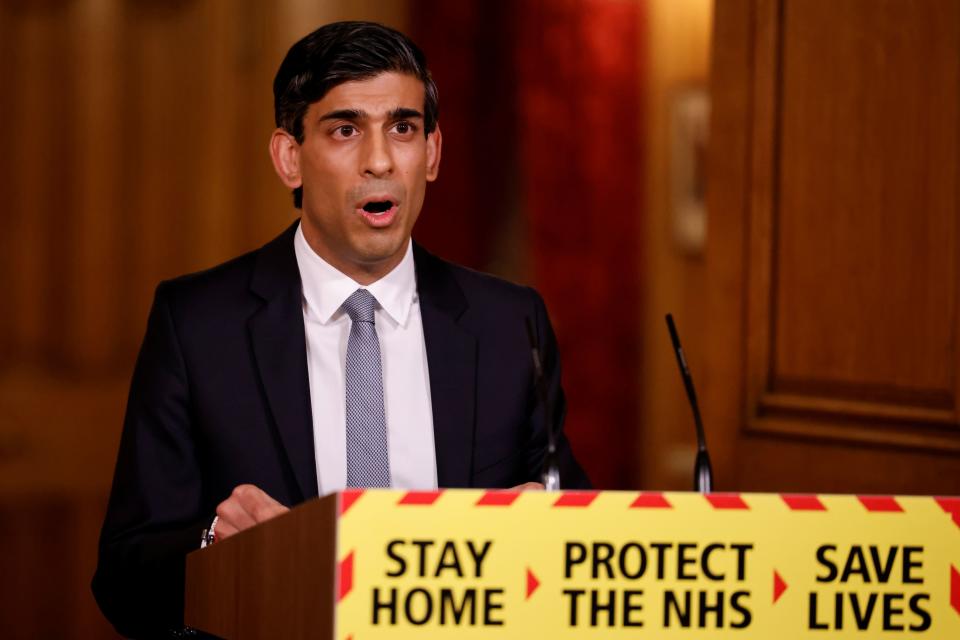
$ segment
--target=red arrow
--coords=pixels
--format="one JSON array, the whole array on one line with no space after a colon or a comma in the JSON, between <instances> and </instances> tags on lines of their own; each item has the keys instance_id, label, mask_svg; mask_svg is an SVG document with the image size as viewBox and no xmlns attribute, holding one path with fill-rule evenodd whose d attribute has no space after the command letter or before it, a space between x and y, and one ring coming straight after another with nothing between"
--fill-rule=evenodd
<instances>
[{"instance_id":1,"label":"red arrow","mask_svg":"<svg viewBox=\"0 0 960 640\"><path fill-rule=\"evenodd\" d=\"M776 603L787 588L788 586L775 569L774 571L773 576L774 585L773 590L773 602Z\"/></svg>"},{"instance_id":2,"label":"red arrow","mask_svg":"<svg viewBox=\"0 0 960 640\"><path fill-rule=\"evenodd\" d=\"M540 582L529 568L527 568L527 572L526 599L529 599L532 594L536 591L540 584Z\"/></svg>"}]
</instances>

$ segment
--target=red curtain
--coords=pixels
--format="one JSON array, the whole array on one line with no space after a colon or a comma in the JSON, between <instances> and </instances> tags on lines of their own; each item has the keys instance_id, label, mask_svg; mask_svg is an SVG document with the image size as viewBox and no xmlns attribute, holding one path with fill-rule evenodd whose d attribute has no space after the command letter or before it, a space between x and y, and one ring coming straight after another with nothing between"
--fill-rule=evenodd
<instances>
[{"instance_id":1,"label":"red curtain","mask_svg":"<svg viewBox=\"0 0 960 640\"><path fill-rule=\"evenodd\" d=\"M433 2L421 0L413 6L413 35L427 53L441 92L441 118L445 139L442 179L430 189L417 237L446 256L483 269L497 229L509 207L519 207L525 219L529 278L546 300L560 343L568 401L567 434L597 488L629 488L636 480L641 310L641 217L643 213L642 114L644 6L641 0L516 0L512 2Z\"/></svg>"},{"instance_id":2,"label":"red curtain","mask_svg":"<svg viewBox=\"0 0 960 640\"><path fill-rule=\"evenodd\" d=\"M537 286L547 300L557 331L565 364L564 381L569 403L568 433L596 485L601 488L626 488L636 476L638 416L637 397L640 358L641 222L643 197L641 80L642 56L640 33L644 16L641 3L618 0L530 0L520 3L517 57L524 195L531 228L530 243Z\"/></svg>"},{"instance_id":3,"label":"red curtain","mask_svg":"<svg viewBox=\"0 0 960 640\"><path fill-rule=\"evenodd\" d=\"M412 3L411 36L425 52L440 94L440 123L444 141L439 181L428 186L426 201L414 234L417 240L441 256L476 269L486 269L494 252L495 237L510 210L516 159L515 77L513 55L513 26L508 14L513 3L501 2L419 0Z\"/></svg>"}]
</instances>

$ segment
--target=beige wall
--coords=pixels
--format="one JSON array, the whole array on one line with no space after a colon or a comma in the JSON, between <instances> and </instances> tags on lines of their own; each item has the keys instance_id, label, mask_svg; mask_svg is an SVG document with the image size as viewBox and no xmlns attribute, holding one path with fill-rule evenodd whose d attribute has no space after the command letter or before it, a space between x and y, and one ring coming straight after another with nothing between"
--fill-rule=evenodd
<instances>
[{"instance_id":1,"label":"beige wall","mask_svg":"<svg viewBox=\"0 0 960 640\"><path fill-rule=\"evenodd\" d=\"M646 119L647 142L645 175L646 211L641 271L646 289L640 328L644 344L641 378L641 412L638 484L647 489L687 489L691 487L694 450L694 426L680 379L664 320L665 313L673 312L696 384L701 387L709 382L703 379L701 361L706 323L703 294L704 266L702 255L691 254L678 245L673 234L670 205L670 100L682 89L707 85L713 6L712 0L649 0L647 14L649 38Z\"/></svg>"}]
</instances>

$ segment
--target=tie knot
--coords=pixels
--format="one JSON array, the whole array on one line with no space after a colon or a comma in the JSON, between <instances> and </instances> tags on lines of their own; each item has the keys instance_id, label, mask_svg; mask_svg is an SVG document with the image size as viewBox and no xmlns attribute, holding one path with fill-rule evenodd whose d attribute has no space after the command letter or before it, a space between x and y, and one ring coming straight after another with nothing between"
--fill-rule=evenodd
<instances>
[{"instance_id":1,"label":"tie knot","mask_svg":"<svg viewBox=\"0 0 960 640\"><path fill-rule=\"evenodd\" d=\"M353 322L361 322L374 323L374 308L377 301L372 294L365 289L358 289L346 299L342 306Z\"/></svg>"}]
</instances>

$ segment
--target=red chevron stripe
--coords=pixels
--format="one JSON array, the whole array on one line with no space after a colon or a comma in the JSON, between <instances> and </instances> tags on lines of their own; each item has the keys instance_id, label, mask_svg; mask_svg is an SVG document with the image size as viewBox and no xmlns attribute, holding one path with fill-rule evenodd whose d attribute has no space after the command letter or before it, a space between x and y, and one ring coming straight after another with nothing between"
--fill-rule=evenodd
<instances>
[{"instance_id":1,"label":"red chevron stripe","mask_svg":"<svg viewBox=\"0 0 960 640\"><path fill-rule=\"evenodd\" d=\"M867 496L857 495L858 499L869 512L903 512L902 508L893 496Z\"/></svg>"},{"instance_id":2,"label":"red chevron stripe","mask_svg":"<svg viewBox=\"0 0 960 640\"><path fill-rule=\"evenodd\" d=\"M669 501L659 492L643 492L631 503L630 508L673 508Z\"/></svg>"},{"instance_id":3,"label":"red chevron stripe","mask_svg":"<svg viewBox=\"0 0 960 640\"><path fill-rule=\"evenodd\" d=\"M514 491L494 490L485 492L477 502L475 506L510 506L516 501L521 492Z\"/></svg>"},{"instance_id":4,"label":"red chevron stripe","mask_svg":"<svg viewBox=\"0 0 960 640\"><path fill-rule=\"evenodd\" d=\"M950 600L952 608L960 615L960 574L955 567L951 565L950 570L950 582L951 586L950 591Z\"/></svg>"},{"instance_id":5,"label":"red chevron stripe","mask_svg":"<svg viewBox=\"0 0 960 640\"><path fill-rule=\"evenodd\" d=\"M949 497L943 496L941 497L934 497L935 500L945 512L951 515L954 523L960 528L960 497Z\"/></svg>"},{"instance_id":6,"label":"red chevron stripe","mask_svg":"<svg viewBox=\"0 0 960 640\"><path fill-rule=\"evenodd\" d=\"M595 499L598 492L574 491L563 492L554 504L553 507L588 507Z\"/></svg>"},{"instance_id":7,"label":"red chevron stripe","mask_svg":"<svg viewBox=\"0 0 960 640\"><path fill-rule=\"evenodd\" d=\"M349 555L339 564L339 585L337 601L341 601L352 590L353 582L353 573L354 551L351 551Z\"/></svg>"},{"instance_id":8,"label":"red chevron stripe","mask_svg":"<svg viewBox=\"0 0 960 640\"><path fill-rule=\"evenodd\" d=\"M408 491L398 502L399 505L432 505L437 501L442 493L442 491Z\"/></svg>"},{"instance_id":9,"label":"red chevron stripe","mask_svg":"<svg viewBox=\"0 0 960 640\"><path fill-rule=\"evenodd\" d=\"M347 489L342 491L339 498L339 512L341 516L347 512L350 508L361 496L364 492L363 490L355 489Z\"/></svg>"},{"instance_id":10,"label":"red chevron stripe","mask_svg":"<svg viewBox=\"0 0 960 640\"><path fill-rule=\"evenodd\" d=\"M739 493L711 493L705 494L705 498L710 502L715 509L731 510L735 510L739 509L744 510L749 508Z\"/></svg>"},{"instance_id":11,"label":"red chevron stripe","mask_svg":"<svg viewBox=\"0 0 960 640\"><path fill-rule=\"evenodd\" d=\"M821 501L818 496L810 494L780 494L783 500L791 510L804 511L826 511L826 507Z\"/></svg>"},{"instance_id":12,"label":"red chevron stripe","mask_svg":"<svg viewBox=\"0 0 960 640\"><path fill-rule=\"evenodd\" d=\"M955 513L960 512L960 497L946 496L940 496L933 498L943 510L948 513Z\"/></svg>"}]
</instances>

